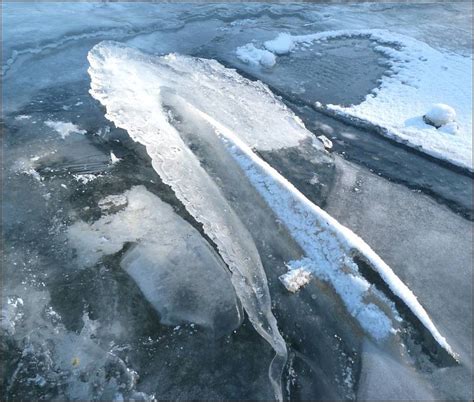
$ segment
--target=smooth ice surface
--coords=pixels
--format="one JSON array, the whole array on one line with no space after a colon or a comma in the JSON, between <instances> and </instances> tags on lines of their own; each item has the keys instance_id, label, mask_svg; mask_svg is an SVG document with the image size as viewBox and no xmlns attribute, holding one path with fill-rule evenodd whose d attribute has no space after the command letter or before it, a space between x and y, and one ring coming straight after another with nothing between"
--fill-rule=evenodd
<instances>
[{"instance_id":1,"label":"smooth ice surface","mask_svg":"<svg viewBox=\"0 0 474 402\"><path fill-rule=\"evenodd\" d=\"M402 364L386 354L375 345L366 341L363 346L362 355L362 368L357 395L358 399L366 401L371 400L384 401L395 400L412 401L433 400L434 396L426 386L422 378L417 374L415 370Z\"/></svg>"},{"instance_id":2,"label":"smooth ice surface","mask_svg":"<svg viewBox=\"0 0 474 402\"><path fill-rule=\"evenodd\" d=\"M80 221L73 224L68 231L68 237L71 244L77 250L78 256L86 266L95 264L99 258L119 252L128 241L136 244L121 259L121 265L130 276L134 279L146 298L159 313L161 323L169 325L191 323L213 329L217 334L228 333L242 322L243 315L230 281L230 276L225 265L197 231L174 212L172 208L141 186L137 186L122 194L109 196L98 202L99 206L106 211L114 207L119 208L119 212L108 214L91 224Z\"/></svg>"},{"instance_id":3,"label":"smooth ice surface","mask_svg":"<svg viewBox=\"0 0 474 402\"><path fill-rule=\"evenodd\" d=\"M195 96L196 105L212 114L217 113L232 126L244 124L243 138L249 143L259 146L273 148L272 139L259 137L255 142L250 135L255 132L260 135L273 127L263 127L262 123L265 119L250 113L250 110L268 111L270 118L280 117L280 133L273 131L280 146L299 139L289 137L284 128L301 137L308 137L308 133L290 112L274 99L265 86L249 82L215 62L173 55L162 58L152 57L118 43L97 44L89 53L91 84L91 95L103 103L107 110L106 117L111 120L119 127L126 129L132 138L146 146L154 168L165 183L170 186L192 216L203 225L203 229L216 245L219 252L231 271L234 288L254 327L275 349L276 355L270 367L269 375L277 399L282 399L281 375L287 356L286 345L279 332L276 320L271 311L271 301L265 274L256 247L250 234L222 195L217 186L200 165L198 160L169 121L170 116L163 103L186 95L191 99ZM235 119L236 107L235 103L227 104L217 94L224 93L232 99L231 88L238 89L243 121ZM255 99L244 97L245 90L262 95ZM202 92L195 89L196 84L202 87ZM276 109L282 114L269 114ZM183 79L188 73L190 81ZM262 132L254 131L258 126ZM215 86L216 82L224 86Z\"/></svg>"},{"instance_id":4,"label":"smooth ice surface","mask_svg":"<svg viewBox=\"0 0 474 402\"><path fill-rule=\"evenodd\" d=\"M472 170L472 57L438 50L416 39L382 29L363 29L320 32L315 34L288 36L280 33L274 41L276 44L285 43L288 51L292 49L288 44L299 44L299 50L304 50L306 44L315 41L323 41L351 37L366 37L374 42L374 50L389 57L391 74L385 75L382 79L380 85L359 104L345 107L331 104L324 106L332 111L368 122L382 128L385 135L419 149L435 157L446 160L456 165ZM423 117L433 102L448 104L457 111L458 135L453 136L424 122ZM266 48L278 54L283 48L267 46L265 41ZM449 133L455 132L451 126Z\"/></svg>"}]
</instances>

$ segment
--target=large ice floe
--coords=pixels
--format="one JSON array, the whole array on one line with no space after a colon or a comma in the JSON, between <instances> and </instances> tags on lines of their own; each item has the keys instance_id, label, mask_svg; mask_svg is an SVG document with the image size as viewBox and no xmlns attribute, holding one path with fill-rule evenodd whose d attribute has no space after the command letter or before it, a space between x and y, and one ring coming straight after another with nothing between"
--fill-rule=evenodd
<instances>
[{"instance_id":1,"label":"large ice floe","mask_svg":"<svg viewBox=\"0 0 474 402\"><path fill-rule=\"evenodd\" d=\"M261 46L277 55L285 55L295 51L307 51L308 45L314 42L334 40L345 38L368 38L373 44L374 50L388 58L389 71L382 78L379 86L366 96L363 102L356 105L344 106L332 104L316 106L339 115L355 119L376 126L382 134L420 150L432 156L469 170L473 171L472 150L472 57L438 50L419 40L403 35L380 29L349 30L326 31L308 35L291 35L287 33L279 33L275 39L264 42ZM456 121L435 127L424 119L425 114L432 110L432 104L445 104L456 113Z\"/></svg>"},{"instance_id":2,"label":"large ice floe","mask_svg":"<svg viewBox=\"0 0 474 402\"><path fill-rule=\"evenodd\" d=\"M90 224L80 221L69 227L68 236L71 244L78 252L78 256L83 266L92 266L102 257L116 253L121 250L126 242L132 242L136 245L126 252L121 261L121 266L135 281L150 304L159 312L161 323L169 325L179 325L185 323L196 324L212 330L216 333L229 333L241 323L243 315L234 291L230 283L228 271L216 253L195 229L176 214L170 206L148 191L142 186L137 186L122 194L109 196L99 201L99 206L105 213L102 218Z\"/></svg>"},{"instance_id":3,"label":"large ice floe","mask_svg":"<svg viewBox=\"0 0 474 402\"><path fill-rule=\"evenodd\" d=\"M392 293L400 299L443 349L453 356L451 347L438 331L427 313L410 290L365 242L311 202L271 166L261 159L255 151L272 150L295 146L312 138L299 119L278 100L264 84L250 81L215 61L174 54L163 56L151 56L117 42L101 42L89 52L91 87L90 93L106 107L106 117L128 132L133 139L145 146L154 168L164 182L169 185L212 242L231 273L231 280L235 292L256 330L274 348L276 355L269 369L269 376L277 398L281 400L281 373L287 358L286 346L271 310L271 300L265 273L258 252L251 235L219 187L219 182L210 175L186 141L186 133L180 131L178 121L182 120L211 145L207 152L218 154L224 152L235 160L246 178L254 187L302 250L304 258L288 262L289 268L301 274L307 272L324 282L329 283L359 326L367 335L380 342L387 340L398 331L401 319L394 303L361 274L357 260L363 260L384 281ZM156 251L145 248L134 253L133 249L124 259L124 266L131 276L149 266L151 273ZM145 296L153 301L153 283L141 283L135 276ZM118 251L113 242L103 241L103 248ZM321 143L316 141L312 144L321 152L325 152ZM99 234L92 234L93 242L101 241ZM94 260L98 257L93 253L84 257ZM92 225L103 227L104 222L99 221ZM307 283L311 276L303 275ZM134 241L132 233L127 241ZM211 147L217 141L221 146ZM154 235L148 231L146 238Z\"/></svg>"}]
</instances>

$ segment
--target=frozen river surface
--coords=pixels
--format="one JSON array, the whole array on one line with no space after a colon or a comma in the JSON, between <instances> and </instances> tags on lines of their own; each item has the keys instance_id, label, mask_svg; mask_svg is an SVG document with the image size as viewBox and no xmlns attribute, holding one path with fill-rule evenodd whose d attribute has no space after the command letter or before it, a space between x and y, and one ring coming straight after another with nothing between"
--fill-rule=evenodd
<instances>
[{"instance_id":1,"label":"frozen river surface","mask_svg":"<svg viewBox=\"0 0 474 402\"><path fill-rule=\"evenodd\" d=\"M3 240L0 389L4 400L160 400L164 399L397 400L472 399L472 4L465 2L421 4L252 4L2 3L3 32L2 87L3 190L2 211ZM433 103L447 104L456 114L435 128L424 117Z\"/></svg>"}]
</instances>

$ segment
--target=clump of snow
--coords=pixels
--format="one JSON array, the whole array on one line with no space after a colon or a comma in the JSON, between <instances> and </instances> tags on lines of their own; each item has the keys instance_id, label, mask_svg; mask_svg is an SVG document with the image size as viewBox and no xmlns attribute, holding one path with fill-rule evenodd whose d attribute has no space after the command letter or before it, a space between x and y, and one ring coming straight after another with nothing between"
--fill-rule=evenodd
<instances>
[{"instance_id":1,"label":"clump of snow","mask_svg":"<svg viewBox=\"0 0 474 402\"><path fill-rule=\"evenodd\" d=\"M102 176L102 175L86 173L82 174L74 174L73 176L76 181L84 185Z\"/></svg>"},{"instance_id":2,"label":"clump of snow","mask_svg":"<svg viewBox=\"0 0 474 402\"><path fill-rule=\"evenodd\" d=\"M284 274L279 277L279 279L288 291L294 293L300 289L303 286L310 282L312 276L310 271L309 271L304 268L299 268L291 270Z\"/></svg>"},{"instance_id":3,"label":"clump of snow","mask_svg":"<svg viewBox=\"0 0 474 402\"><path fill-rule=\"evenodd\" d=\"M71 134L86 134L86 130L81 129L81 128L74 124L70 122L56 121L48 120L44 122L46 126L47 126L53 129L60 135L63 140Z\"/></svg>"},{"instance_id":4,"label":"clump of snow","mask_svg":"<svg viewBox=\"0 0 474 402\"><path fill-rule=\"evenodd\" d=\"M456 113L454 109L448 105L439 103L437 104L433 104L426 114L425 113L424 118L427 123L439 128L449 123L452 123L456 121Z\"/></svg>"},{"instance_id":5,"label":"clump of snow","mask_svg":"<svg viewBox=\"0 0 474 402\"><path fill-rule=\"evenodd\" d=\"M290 34L286 33L280 33L275 39L264 42L264 45L266 49L278 55L282 55L290 53L293 49L295 45L293 38Z\"/></svg>"},{"instance_id":6,"label":"clump of snow","mask_svg":"<svg viewBox=\"0 0 474 402\"><path fill-rule=\"evenodd\" d=\"M37 163L36 163L39 159L39 157L33 157L28 159L26 158L20 158L16 160L12 167L12 170L17 173L25 174L30 176L39 182L43 182L43 178L36 169L37 169Z\"/></svg>"},{"instance_id":7,"label":"clump of snow","mask_svg":"<svg viewBox=\"0 0 474 402\"><path fill-rule=\"evenodd\" d=\"M15 118L15 120L19 121L23 120L27 120L31 119L31 116L29 115L17 115Z\"/></svg>"},{"instance_id":8,"label":"clump of snow","mask_svg":"<svg viewBox=\"0 0 474 402\"><path fill-rule=\"evenodd\" d=\"M111 164L115 164L120 161L121 161L121 158L119 158L112 152L114 151L110 151Z\"/></svg>"},{"instance_id":9,"label":"clump of snow","mask_svg":"<svg viewBox=\"0 0 474 402\"><path fill-rule=\"evenodd\" d=\"M237 48L236 53L237 57L243 62L247 64L260 65L267 68L270 68L274 66L276 62L276 58L274 54L267 50L261 49L256 48L251 42L245 45Z\"/></svg>"},{"instance_id":10,"label":"clump of snow","mask_svg":"<svg viewBox=\"0 0 474 402\"><path fill-rule=\"evenodd\" d=\"M28 175L29 175L35 179L36 180L40 182L43 180L43 179L36 169L31 167L23 172Z\"/></svg>"},{"instance_id":11,"label":"clump of snow","mask_svg":"<svg viewBox=\"0 0 474 402\"><path fill-rule=\"evenodd\" d=\"M326 149L332 149L333 145L332 141L324 135L321 135L317 137L323 144Z\"/></svg>"},{"instance_id":12,"label":"clump of snow","mask_svg":"<svg viewBox=\"0 0 474 402\"><path fill-rule=\"evenodd\" d=\"M291 35L287 33L281 33L273 40L264 43L265 48L277 54L286 54L297 48L303 52L309 43L341 38L361 37L373 41L373 50L389 58L390 74L383 75L379 87L366 96L362 103L345 107L331 104L324 106L319 102L315 102L315 109L323 108L336 114L348 116L367 122L381 129L380 133L395 140L461 167L473 171L472 145L472 57L439 51L416 39L382 29L359 29L328 31L305 35ZM441 99L449 105L438 105L429 111L433 99ZM422 118L428 109L433 120Z\"/></svg>"}]
</instances>

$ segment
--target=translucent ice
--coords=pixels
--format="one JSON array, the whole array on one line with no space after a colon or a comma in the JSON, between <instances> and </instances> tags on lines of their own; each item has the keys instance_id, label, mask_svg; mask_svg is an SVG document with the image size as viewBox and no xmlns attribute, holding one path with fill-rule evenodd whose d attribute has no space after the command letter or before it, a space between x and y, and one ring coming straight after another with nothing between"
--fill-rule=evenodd
<instances>
[{"instance_id":1,"label":"translucent ice","mask_svg":"<svg viewBox=\"0 0 474 402\"><path fill-rule=\"evenodd\" d=\"M136 243L121 260L121 265L135 281L150 304L159 312L161 322L170 325L193 323L212 329L218 335L228 333L241 324L243 314L231 283L227 269L215 252L195 229L176 214L171 207L141 186L136 186L123 194L107 196L98 204L107 214L92 224L77 222L69 228L69 238L72 246L76 248L79 258L87 265L94 264L103 256L119 252L127 241Z\"/></svg>"}]
</instances>

